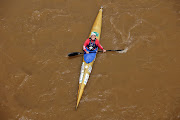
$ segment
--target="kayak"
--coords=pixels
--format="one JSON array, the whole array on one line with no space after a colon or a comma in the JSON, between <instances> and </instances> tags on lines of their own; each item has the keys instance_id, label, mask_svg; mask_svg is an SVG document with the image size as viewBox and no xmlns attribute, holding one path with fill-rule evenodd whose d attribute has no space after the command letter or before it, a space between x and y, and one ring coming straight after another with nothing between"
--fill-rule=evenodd
<instances>
[{"instance_id":1,"label":"kayak","mask_svg":"<svg viewBox=\"0 0 180 120\"><path fill-rule=\"evenodd\" d=\"M77 100L76 109L77 109L81 99L82 95L84 91L84 89L88 81L90 74L92 70L93 65L96 57L97 51L99 49L94 50L93 52L91 51L93 53L85 54L84 53L83 60L80 73L79 82L79 87L78 91ZM102 7L101 7L93 25L89 36L90 37L92 32L96 33L96 37L99 41L100 39L101 30L102 22L102 11L103 11ZM87 51L89 51L88 48Z\"/></svg>"}]
</instances>

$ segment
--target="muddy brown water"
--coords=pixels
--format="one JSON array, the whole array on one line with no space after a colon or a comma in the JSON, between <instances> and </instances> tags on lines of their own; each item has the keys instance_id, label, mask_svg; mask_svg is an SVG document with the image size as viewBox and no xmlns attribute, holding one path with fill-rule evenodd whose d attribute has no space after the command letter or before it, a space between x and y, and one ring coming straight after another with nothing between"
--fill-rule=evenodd
<instances>
[{"instance_id":1,"label":"muddy brown water","mask_svg":"<svg viewBox=\"0 0 180 120\"><path fill-rule=\"evenodd\" d=\"M180 0L27 0L18 0L14 1L6 0L1 0L0 3L0 119L5 120L99 120L180 120L180 46ZM100 43L107 49L120 49L124 48L125 52L108 52L104 54L98 54L89 80L77 111L75 109L80 71L82 60L82 56L71 58L66 57L69 52L82 51L82 47L83 43L88 36L95 18L101 5L104 6L102 31Z\"/></svg>"}]
</instances>

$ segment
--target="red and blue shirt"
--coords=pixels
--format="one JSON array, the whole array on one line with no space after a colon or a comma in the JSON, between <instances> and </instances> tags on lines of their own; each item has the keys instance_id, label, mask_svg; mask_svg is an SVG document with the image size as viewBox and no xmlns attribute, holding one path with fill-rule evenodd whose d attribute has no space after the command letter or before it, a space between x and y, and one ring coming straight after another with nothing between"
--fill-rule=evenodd
<instances>
[{"instance_id":1,"label":"red and blue shirt","mask_svg":"<svg viewBox=\"0 0 180 120\"><path fill-rule=\"evenodd\" d=\"M83 46L83 50L86 51L87 51L86 48L89 44L90 43L90 39L88 38L85 42ZM96 46L103 50L103 48L100 43L98 39L96 39L95 42ZM91 42L94 42L92 39Z\"/></svg>"}]
</instances>

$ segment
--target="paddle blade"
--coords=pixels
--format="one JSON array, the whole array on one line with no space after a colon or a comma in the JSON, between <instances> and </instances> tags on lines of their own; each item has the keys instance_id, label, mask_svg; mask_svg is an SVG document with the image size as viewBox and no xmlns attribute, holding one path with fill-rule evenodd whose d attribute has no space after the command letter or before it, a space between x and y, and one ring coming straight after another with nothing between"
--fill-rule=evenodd
<instances>
[{"instance_id":1,"label":"paddle blade","mask_svg":"<svg viewBox=\"0 0 180 120\"><path fill-rule=\"evenodd\" d=\"M75 56L83 53L77 52L72 52L74 53L69 53L68 56L70 57L71 56Z\"/></svg>"},{"instance_id":2,"label":"paddle blade","mask_svg":"<svg viewBox=\"0 0 180 120\"><path fill-rule=\"evenodd\" d=\"M123 51L124 49L120 50L114 50L117 51Z\"/></svg>"}]
</instances>

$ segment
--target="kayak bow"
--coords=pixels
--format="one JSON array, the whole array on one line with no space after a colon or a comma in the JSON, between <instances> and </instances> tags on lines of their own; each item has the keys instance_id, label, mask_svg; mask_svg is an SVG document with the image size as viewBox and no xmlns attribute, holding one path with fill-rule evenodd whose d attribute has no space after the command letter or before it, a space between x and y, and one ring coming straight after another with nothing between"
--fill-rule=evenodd
<instances>
[{"instance_id":1,"label":"kayak bow","mask_svg":"<svg viewBox=\"0 0 180 120\"><path fill-rule=\"evenodd\" d=\"M79 81L79 88L77 98L76 110L77 109L81 98L84 91L84 89L88 81L90 74L92 70L93 65L96 57L97 52L96 52L97 50L98 49L94 50L94 53L88 54L84 54L83 61L82 63L80 76ZM97 16L94 23L89 36L90 38L91 32L92 32L96 33L96 37L99 41L100 39L101 30L102 22L102 10L103 12L102 6Z\"/></svg>"}]
</instances>

